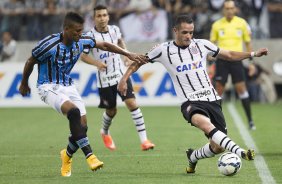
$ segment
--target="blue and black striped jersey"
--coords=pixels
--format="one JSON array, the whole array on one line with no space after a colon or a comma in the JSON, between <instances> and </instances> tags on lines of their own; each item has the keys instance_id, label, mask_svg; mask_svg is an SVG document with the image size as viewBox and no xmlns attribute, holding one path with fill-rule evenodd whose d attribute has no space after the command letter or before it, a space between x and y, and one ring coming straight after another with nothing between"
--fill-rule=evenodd
<instances>
[{"instance_id":1,"label":"blue and black striped jersey","mask_svg":"<svg viewBox=\"0 0 282 184\"><path fill-rule=\"evenodd\" d=\"M37 86L44 84L48 84L52 83L55 84L59 84L67 86L72 84L72 80L70 76L70 72L79 58L83 50L87 48L92 48L96 45L96 41L92 38L88 36L84 35L80 38L78 42L73 42L72 45L67 46L62 43L63 33L56 33L58 34L53 34L47 37L40 41L36 47L32 51L32 56L37 59L38 63L38 75Z\"/></svg>"}]
</instances>

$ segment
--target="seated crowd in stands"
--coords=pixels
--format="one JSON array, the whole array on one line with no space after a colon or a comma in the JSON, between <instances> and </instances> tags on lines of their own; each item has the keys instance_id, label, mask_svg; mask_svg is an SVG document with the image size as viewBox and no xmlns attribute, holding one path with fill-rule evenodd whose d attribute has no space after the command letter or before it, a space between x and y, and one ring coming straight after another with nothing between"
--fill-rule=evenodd
<instances>
[{"instance_id":1,"label":"seated crowd in stands","mask_svg":"<svg viewBox=\"0 0 282 184\"><path fill-rule=\"evenodd\" d=\"M61 25L64 14L68 11L74 11L78 12L84 16L86 21L85 26L85 31L89 30L93 25L92 17L93 7L98 4L102 4L108 7L111 17L111 24L119 24L119 20L123 17L131 13L141 13L145 11L156 11L161 8L167 12L168 28L168 39L172 38L171 30L175 15L186 13L191 14L195 21L196 25L195 34L199 37L208 38L211 25L214 20L221 16L221 8L224 0L0 0L0 34L9 30L15 40L38 40L47 35L62 31ZM282 0L250 0L238 0L238 14L248 21L252 30L254 38L275 38L282 37L282 28L280 21L282 18Z\"/></svg>"}]
</instances>

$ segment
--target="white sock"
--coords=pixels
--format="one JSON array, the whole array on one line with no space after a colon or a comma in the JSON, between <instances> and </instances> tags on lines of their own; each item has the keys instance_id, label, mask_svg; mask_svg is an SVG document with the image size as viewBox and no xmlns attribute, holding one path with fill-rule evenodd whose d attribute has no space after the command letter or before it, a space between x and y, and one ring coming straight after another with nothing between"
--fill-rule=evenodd
<instances>
[{"instance_id":1,"label":"white sock","mask_svg":"<svg viewBox=\"0 0 282 184\"><path fill-rule=\"evenodd\" d=\"M194 163L196 162L200 159L209 158L214 156L215 154L212 150L210 145L208 142L207 144L197 150L194 150L190 157L190 160Z\"/></svg>"},{"instance_id":2,"label":"white sock","mask_svg":"<svg viewBox=\"0 0 282 184\"><path fill-rule=\"evenodd\" d=\"M109 132L109 128L112 122L112 118L109 116L108 116L106 112L103 113L102 122L102 129L103 133L107 135Z\"/></svg>"},{"instance_id":3,"label":"white sock","mask_svg":"<svg viewBox=\"0 0 282 184\"><path fill-rule=\"evenodd\" d=\"M215 129L211 131L212 135L210 136L209 137L217 144L233 153L234 153L240 156L241 158L241 153L246 150L241 148L227 136L227 135L220 131L216 129Z\"/></svg>"},{"instance_id":4,"label":"white sock","mask_svg":"<svg viewBox=\"0 0 282 184\"><path fill-rule=\"evenodd\" d=\"M137 109L131 112L131 115L136 127L136 129L138 133L141 143L142 143L147 140L147 136L145 126L144 119L141 111L140 108Z\"/></svg>"}]
</instances>

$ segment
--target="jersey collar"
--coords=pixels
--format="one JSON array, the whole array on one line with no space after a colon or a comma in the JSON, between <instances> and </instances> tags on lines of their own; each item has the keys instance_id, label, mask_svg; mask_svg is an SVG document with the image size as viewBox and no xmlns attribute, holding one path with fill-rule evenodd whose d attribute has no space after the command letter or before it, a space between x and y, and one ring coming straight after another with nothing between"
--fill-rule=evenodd
<instances>
[{"instance_id":1,"label":"jersey collar","mask_svg":"<svg viewBox=\"0 0 282 184\"><path fill-rule=\"evenodd\" d=\"M109 30L102 32L101 32L96 29L96 25L94 28L96 31L96 32L105 34L109 32Z\"/></svg>"},{"instance_id":2,"label":"jersey collar","mask_svg":"<svg viewBox=\"0 0 282 184\"><path fill-rule=\"evenodd\" d=\"M187 46L178 46L174 40L173 43L176 47L183 49L185 49L189 47L189 45Z\"/></svg>"}]
</instances>

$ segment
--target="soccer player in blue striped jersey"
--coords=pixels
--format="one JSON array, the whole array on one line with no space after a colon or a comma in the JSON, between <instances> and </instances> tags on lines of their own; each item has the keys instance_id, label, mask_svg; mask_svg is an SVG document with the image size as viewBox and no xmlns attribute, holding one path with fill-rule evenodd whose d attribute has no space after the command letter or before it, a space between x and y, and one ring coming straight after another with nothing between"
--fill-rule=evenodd
<instances>
[{"instance_id":1,"label":"soccer player in blue striped jersey","mask_svg":"<svg viewBox=\"0 0 282 184\"><path fill-rule=\"evenodd\" d=\"M212 85L206 69L207 56L222 58L231 61L237 61L251 57L260 57L267 54L268 50L264 48L254 52L238 52L225 50L219 48L208 40L193 38L194 26L193 20L188 15L181 15L176 18L174 30L176 40L163 43L155 47L147 53L147 62L158 62L164 65L171 77L177 94L181 101L181 110L184 118L192 125L203 131L210 141L201 148L194 150L189 148L186 152L188 159L188 166L186 169L187 173L194 173L196 166L198 160L211 157L224 151L225 149L238 155L244 159L249 160L253 160L255 155L254 150L244 150L227 136L227 130L225 121L221 106L221 99ZM127 70L118 84L118 89L122 94L126 95L127 86L126 81L130 75L138 69L143 64L137 64L133 63Z\"/></svg>"},{"instance_id":2,"label":"soccer player in blue striped jersey","mask_svg":"<svg viewBox=\"0 0 282 184\"><path fill-rule=\"evenodd\" d=\"M19 90L23 97L30 93L30 88L28 84L29 77L33 70L34 65L38 65L38 73L37 88L42 101L54 108L58 112L66 116L69 121L70 133L68 147L60 152L62 161L61 175L67 177L71 175L71 171L72 155L80 148L85 155L88 164L91 170L95 171L103 166L103 164L93 153L87 137L87 126L86 111L84 103L81 97L76 89L70 76L70 72L79 58L82 51L87 48L97 48L125 55L136 62L140 62L142 57L112 44L105 42L96 42L94 39L82 34L84 19L79 14L72 12L68 12L65 17L63 25L63 32L51 35L41 40L38 44L32 51L32 55L26 62L23 72L23 77L19 89Z\"/></svg>"},{"instance_id":3,"label":"soccer player in blue striped jersey","mask_svg":"<svg viewBox=\"0 0 282 184\"><path fill-rule=\"evenodd\" d=\"M105 108L105 111L102 116L102 127L100 131L105 147L111 150L115 150L116 148L115 144L110 134L109 129L115 116L117 113L117 95L118 93L122 100L126 105L129 110L139 136L141 144L141 150L145 151L151 149L153 149L155 145L149 140L148 141L145 125L145 123L141 109L138 106L135 97L131 81L130 79L127 81L129 88L126 96L122 96L117 90L117 85L125 70L125 63L130 63L126 57L123 58L118 54L98 49L93 49L89 50L88 47L81 56L81 59L86 62L88 61L97 63L98 70L97 75L97 84L99 92L100 97L100 101L99 108ZM114 25L108 25L109 19L109 15L106 6L99 5L94 8L94 15L95 27L90 30L87 34L94 39L98 41L105 41L119 46L123 48L126 48L125 44L122 37L119 27Z\"/></svg>"}]
</instances>

